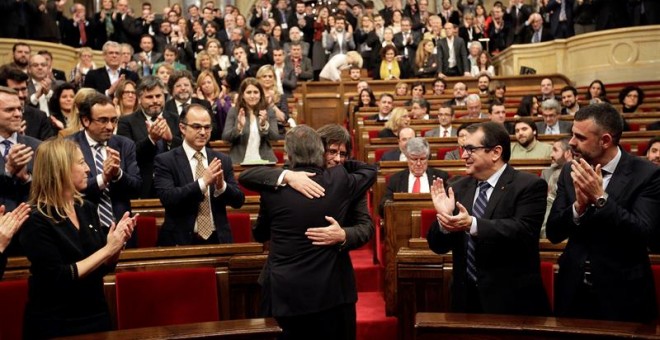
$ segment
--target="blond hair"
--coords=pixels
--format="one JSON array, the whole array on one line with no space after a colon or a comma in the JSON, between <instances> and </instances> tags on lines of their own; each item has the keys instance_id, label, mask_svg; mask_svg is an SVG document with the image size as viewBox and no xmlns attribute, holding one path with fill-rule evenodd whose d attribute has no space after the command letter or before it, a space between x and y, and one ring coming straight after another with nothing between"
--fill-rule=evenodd
<instances>
[{"instance_id":1,"label":"blond hair","mask_svg":"<svg viewBox=\"0 0 660 340\"><path fill-rule=\"evenodd\" d=\"M59 132L59 136L64 137L69 136L78 132L83 128L80 120L79 113L79 106L92 95L97 93L96 89L88 88L81 88L74 97L74 104L68 121L67 122L67 127Z\"/></svg>"},{"instance_id":2,"label":"blond hair","mask_svg":"<svg viewBox=\"0 0 660 340\"><path fill-rule=\"evenodd\" d=\"M202 88L202 84L204 80L206 77L210 77L211 80L214 88L210 98L213 100L217 99L220 95L221 91L219 86L215 79L213 74L211 71L205 70L201 72L197 78L196 84L196 88L200 89ZM206 98L206 94L203 93L203 94ZM206 99L204 98L198 98L201 99Z\"/></svg>"},{"instance_id":3,"label":"blond hair","mask_svg":"<svg viewBox=\"0 0 660 340\"><path fill-rule=\"evenodd\" d=\"M77 190L71 178L71 173L73 166L76 161L75 156L79 148L77 144L69 139L59 138L55 139L50 139L40 144L36 151L34 161L32 182L30 190L30 204L36 207L38 211L47 217L55 221L60 221L67 218L66 211L73 209L73 203L82 204L82 195ZM63 195L67 192L72 193L73 200Z\"/></svg>"},{"instance_id":4,"label":"blond hair","mask_svg":"<svg viewBox=\"0 0 660 340\"><path fill-rule=\"evenodd\" d=\"M408 114L408 110L404 108L400 107L393 109L391 115L390 119L385 123L385 128L389 128L390 129L394 132L398 134L398 131L407 126L403 126L401 122L402 118L405 114Z\"/></svg>"}]
</instances>

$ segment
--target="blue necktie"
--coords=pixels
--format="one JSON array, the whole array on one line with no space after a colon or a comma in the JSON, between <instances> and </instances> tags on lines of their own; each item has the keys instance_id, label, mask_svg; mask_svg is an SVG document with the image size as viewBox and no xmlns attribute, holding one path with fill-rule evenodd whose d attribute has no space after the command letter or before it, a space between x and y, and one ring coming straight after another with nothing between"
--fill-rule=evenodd
<instances>
[{"instance_id":1,"label":"blue necktie","mask_svg":"<svg viewBox=\"0 0 660 340\"><path fill-rule=\"evenodd\" d=\"M487 190L490 188L490 184L486 181L478 183L479 190L479 194L474 204L473 209L473 214L472 214L475 218L479 218L483 216L485 212L488 200L487 194ZM469 278L475 282L477 282L477 271L475 253L475 243L474 239L471 234L468 233L467 265L467 271Z\"/></svg>"},{"instance_id":2,"label":"blue necktie","mask_svg":"<svg viewBox=\"0 0 660 340\"><path fill-rule=\"evenodd\" d=\"M101 226L105 228L109 228L114 220L111 201L109 193L109 189L106 185L106 188L101 192L100 199L98 206L98 210ZM98 174L103 174L103 166L104 158L101 152L102 148L106 146L99 143L94 146L95 152L95 166Z\"/></svg>"},{"instance_id":3,"label":"blue necktie","mask_svg":"<svg viewBox=\"0 0 660 340\"><path fill-rule=\"evenodd\" d=\"M6 158L11 148L13 143L10 140L6 139L1 142L5 147L4 153L3 154L3 158Z\"/></svg>"}]
</instances>

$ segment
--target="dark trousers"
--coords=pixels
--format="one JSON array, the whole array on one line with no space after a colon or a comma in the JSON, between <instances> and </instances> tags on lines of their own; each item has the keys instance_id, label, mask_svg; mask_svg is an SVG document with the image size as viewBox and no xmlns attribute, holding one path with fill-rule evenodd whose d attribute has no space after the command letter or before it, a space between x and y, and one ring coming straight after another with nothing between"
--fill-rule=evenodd
<instances>
[{"instance_id":1,"label":"dark trousers","mask_svg":"<svg viewBox=\"0 0 660 340\"><path fill-rule=\"evenodd\" d=\"M356 308L354 303L349 304L343 304L321 312L291 317L275 317L284 332L279 340L306 340L310 339L325 340L354 340L356 337Z\"/></svg>"}]
</instances>

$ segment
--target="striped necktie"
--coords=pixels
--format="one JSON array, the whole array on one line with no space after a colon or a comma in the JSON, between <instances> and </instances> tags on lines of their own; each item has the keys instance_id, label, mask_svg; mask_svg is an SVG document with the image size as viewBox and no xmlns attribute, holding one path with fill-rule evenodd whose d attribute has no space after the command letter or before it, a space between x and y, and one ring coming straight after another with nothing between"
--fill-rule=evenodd
<instances>
[{"instance_id":1,"label":"striped necktie","mask_svg":"<svg viewBox=\"0 0 660 340\"><path fill-rule=\"evenodd\" d=\"M98 204L98 210L100 222L102 227L109 228L114 221L114 215L113 217L112 207L108 185L104 190L102 190L100 196L100 200ZM94 158L95 160L95 166L98 174L103 174L103 167L104 157L102 153L102 149L106 145L99 143L94 146L95 154Z\"/></svg>"},{"instance_id":2,"label":"striped necktie","mask_svg":"<svg viewBox=\"0 0 660 340\"><path fill-rule=\"evenodd\" d=\"M10 140L6 139L1 142L5 147L3 155L3 158L7 159L6 158L11 148L13 143Z\"/></svg>"},{"instance_id":3,"label":"striped necktie","mask_svg":"<svg viewBox=\"0 0 660 340\"><path fill-rule=\"evenodd\" d=\"M490 185L487 181L483 181L478 184L479 189L479 193L477 199L474 204L472 214L475 218L479 218L483 216L485 212L488 200L487 191L490 187ZM477 275L476 258L475 241L472 235L468 233L467 265L467 271L469 278L475 282L477 282Z\"/></svg>"}]
</instances>

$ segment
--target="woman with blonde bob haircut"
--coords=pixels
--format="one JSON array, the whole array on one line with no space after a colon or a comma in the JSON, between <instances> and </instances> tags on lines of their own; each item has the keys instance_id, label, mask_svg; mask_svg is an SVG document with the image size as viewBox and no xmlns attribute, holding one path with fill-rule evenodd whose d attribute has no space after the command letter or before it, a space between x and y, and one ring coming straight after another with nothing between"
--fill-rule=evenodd
<instances>
[{"instance_id":1,"label":"woman with blonde bob haircut","mask_svg":"<svg viewBox=\"0 0 660 340\"><path fill-rule=\"evenodd\" d=\"M385 123L385 128L379 132L378 137L381 138L393 137L397 137L400 130L406 127L409 127L411 120L410 115L407 109L401 107L393 109L390 119Z\"/></svg>"},{"instance_id":2,"label":"woman with blonde bob haircut","mask_svg":"<svg viewBox=\"0 0 660 340\"><path fill-rule=\"evenodd\" d=\"M128 211L117 224L113 223L108 232L101 229L96 205L83 199L80 192L87 187L89 168L78 145L71 140L59 138L43 142L36 151L29 203L34 207L20 235L20 241L31 264L30 271L28 301L26 305L24 324L24 337L29 339L58 337L111 330L112 325L103 289L103 277L113 271L124 244L131 236L135 223L135 218L130 218Z\"/></svg>"}]
</instances>

